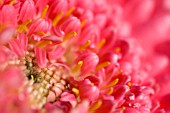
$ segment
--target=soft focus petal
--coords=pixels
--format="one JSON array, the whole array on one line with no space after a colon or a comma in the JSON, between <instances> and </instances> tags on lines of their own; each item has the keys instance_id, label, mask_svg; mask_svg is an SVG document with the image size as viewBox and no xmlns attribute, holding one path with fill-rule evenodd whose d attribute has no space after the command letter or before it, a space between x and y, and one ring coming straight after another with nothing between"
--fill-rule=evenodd
<instances>
[{"instance_id":1,"label":"soft focus petal","mask_svg":"<svg viewBox=\"0 0 170 113\"><path fill-rule=\"evenodd\" d=\"M39 66L39 67L44 68L46 65L46 51L40 48L36 47L35 46L34 52L35 50L36 59Z\"/></svg>"},{"instance_id":2,"label":"soft focus petal","mask_svg":"<svg viewBox=\"0 0 170 113\"><path fill-rule=\"evenodd\" d=\"M34 18L36 11L34 3L32 0L26 0L23 5L20 11L19 19L23 22L30 19Z\"/></svg>"}]
</instances>

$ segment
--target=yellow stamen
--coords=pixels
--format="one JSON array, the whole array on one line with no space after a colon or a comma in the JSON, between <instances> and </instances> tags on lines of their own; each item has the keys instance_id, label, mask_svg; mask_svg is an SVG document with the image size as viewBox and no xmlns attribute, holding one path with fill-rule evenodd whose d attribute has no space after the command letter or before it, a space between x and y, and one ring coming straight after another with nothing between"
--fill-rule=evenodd
<instances>
[{"instance_id":1,"label":"yellow stamen","mask_svg":"<svg viewBox=\"0 0 170 113\"><path fill-rule=\"evenodd\" d=\"M22 33L23 32L27 32L28 30L27 25L33 21L31 20L26 20L26 21L21 24L22 25L17 26L17 28L18 32Z\"/></svg>"},{"instance_id":2,"label":"yellow stamen","mask_svg":"<svg viewBox=\"0 0 170 113\"><path fill-rule=\"evenodd\" d=\"M110 61L109 63L108 61L100 64L96 67L96 71L100 70L101 69L110 65Z\"/></svg>"},{"instance_id":3,"label":"yellow stamen","mask_svg":"<svg viewBox=\"0 0 170 113\"><path fill-rule=\"evenodd\" d=\"M121 109L121 110L125 110L127 108L123 106Z\"/></svg>"},{"instance_id":4,"label":"yellow stamen","mask_svg":"<svg viewBox=\"0 0 170 113\"><path fill-rule=\"evenodd\" d=\"M103 46L106 42L105 38L104 40L103 38L98 44L97 46L99 49L103 47Z\"/></svg>"},{"instance_id":5,"label":"yellow stamen","mask_svg":"<svg viewBox=\"0 0 170 113\"><path fill-rule=\"evenodd\" d=\"M33 21L30 19L28 21L27 19L24 23L23 21L23 25L27 25Z\"/></svg>"},{"instance_id":6,"label":"yellow stamen","mask_svg":"<svg viewBox=\"0 0 170 113\"><path fill-rule=\"evenodd\" d=\"M75 9L75 7L73 7L69 9L66 13L65 17L67 17L67 18L72 14Z\"/></svg>"},{"instance_id":7,"label":"yellow stamen","mask_svg":"<svg viewBox=\"0 0 170 113\"><path fill-rule=\"evenodd\" d=\"M92 112L100 108L102 104L102 101L100 100L98 101L94 104L94 105L90 107L88 111L91 112Z\"/></svg>"},{"instance_id":8,"label":"yellow stamen","mask_svg":"<svg viewBox=\"0 0 170 113\"><path fill-rule=\"evenodd\" d=\"M12 5L14 4L15 0L11 0L9 4Z\"/></svg>"},{"instance_id":9,"label":"yellow stamen","mask_svg":"<svg viewBox=\"0 0 170 113\"><path fill-rule=\"evenodd\" d=\"M120 49L122 48L118 47L113 50L117 53L118 53L122 50Z\"/></svg>"},{"instance_id":10,"label":"yellow stamen","mask_svg":"<svg viewBox=\"0 0 170 113\"><path fill-rule=\"evenodd\" d=\"M67 33L63 39L63 43L64 42L73 36L77 36L77 33L75 31L71 31L73 32L69 32L68 35Z\"/></svg>"},{"instance_id":11,"label":"yellow stamen","mask_svg":"<svg viewBox=\"0 0 170 113\"><path fill-rule=\"evenodd\" d=\"M116 75L114 76L118 76L124 71L120 69Z\"/></svg>"},{"instance_id":12,"label":"yellow stamen","mask_svg":"<svg viewBox=\"0 0 170 113\"><path fill-rule=\"evenodd\" d=\"M128 86L132 86L132 83L130 82L127 83Z\"/></svg>"},{"instance_id":13,"label":"yellow stamen","mask_svg":"<svg viewBox=\"0 0 170 113\"><path fill-rule=\"evenodd\" d=\"M91 82L91 85L94 86L94 84L95 83Z\"/></svg>"},{"instance_id":14,"label":"yellow stamen","mask_svg":"<svg viewBox=\"0 0 170 113\"><path fill-rule=\"evenodd\" d=\"M106 88L112 87L116 85L118 83L119 79L118 78L116 79L107 85L101 88L101 90L108 89Z\"/></svg>"},{"instance_id":15,"label":"yellow stamen","mask_svg":"<svg viewBox=\"0 0 170 113\"><path fill-rule=\"evenodd\" d=\"M36 32L36 34L44 37L47 36L44 32L40 31L38 32Z\"/></svg>"},{"instance_id":16,"label":"yellow stamen","mask_svg":"<svg viewBox=\"0 0 170 113\"><path fill-rule=\"evenodd\" d=\"M110 95L112 94L114 89L113 88L112 86L109 91L105 94Z\"/></svg>"},{"instance_id":17,"label":"yellow stamen","mask_svg":"<svg viewBox=\"0 0 170 113\"><path fill-rule=\"evenodd\" d=\"M27 32L28 30L28 28L27 27L23 25L19 25L18 27L17 25L18 32L22 33L23 32Z\"/></svg>"},{"instance_id":18,"label":"yellow stamen","mask_svg":"<svg viewBox=\"0 0 170 113\"><path fill-rule=\"evenodd\" d=\"M59 26L61 24L68 19L71 14L72 14L75 9L75 7L70 8L66 13L65 16L59 23Z\"/></svg>"},{"instance_id":19,"label":"yellow stamen","mask_svg":"<svg viewBox=\"0 0 170 113\"><path fill-rule=\"evenodd\" d=\"M5 28L7 24L6 23L2 23L4 24L0 25L0 32Z\"/></svg>"},{"instance_id":20,"label":"yellow stamen","mask_svg":"<svg viewBox=\"0 0 170 113\"><path fill-rule=\"evenodd\" d=\"M52 25L55 26L56 26L62 17L64 13L65 12L62 12L60 13L56 16L52 22Z\"/></svg>"},{"instance_id":21,"label":"yellow stamen","mask_svg":"<svg viewBox=\"0 0 170 113\"><path fill-rule=\"evenodd\" d=\"M85 44L80 47L80 50L84 50L90 45L91 41L89 39Z\"/></svg>"},{"instance_id":22,"label":"yellow stamen","mask_svg":"<svg viewBox=\"0 0 170 113\"><path fill-rule=\"evenodd\" d=\"M34 80L34 76L32 74L31 76L31 80Z\"/></svg>"},{"instance_id":23,"label":"yellow stamen","mask_svg":"<svg viewBox=\"0 0 170 113\"><path fill-rule=\"evenodd\" d=\"M77 73L75 72L79 71L83 64L83 61L79 61L77 65L72 69L72 73Z\"/></svg>"},{"instance_id":24,"label":"yellow stamen","mask_svg":"<svg viewBox=\"0 0 170 113\"><path fill-rule=\"evenodd\" d=\"M39 42L35 45L38 47L42 48L49 44L52 44L52 42L48 40L44 40Z\"/></svg>"},{"instance_id":25,"label":"yellow stamen","mask_svg":"<svg viewBox=\"0 0 170 113\"><path fill-rule=\"evenodd\" d=\"M87 21L86 20L82 20L84 21L81 21L81 28L85 26L83 25L85 25Z\"/></svg>"},{"instance_id":26,"label":"yellow stamen","mask_svg":"<svg viewBox=\"0 0 170 113\"><path fill-rule=\"evenodd\" d=\"M49 5L46 5L41 14L41 18L44 18L45 17L49 7Z\"/></svg>"},{"instance_id":27,"label":"yellow stamen","mask_svg":"<svg viewBox=\"0 0 170 113\"><path fill-rule=\"evenodd\" d=\"M79 90L76 88L72 88L72 90L76 95L77 97L79 94Z\"/></svg>"}]
</instances>

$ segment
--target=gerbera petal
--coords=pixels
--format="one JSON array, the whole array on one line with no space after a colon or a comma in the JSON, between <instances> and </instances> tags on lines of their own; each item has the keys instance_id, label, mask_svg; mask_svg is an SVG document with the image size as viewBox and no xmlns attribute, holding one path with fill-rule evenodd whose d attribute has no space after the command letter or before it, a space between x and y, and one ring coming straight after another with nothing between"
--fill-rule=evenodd
<instances>
[{"instance_id":1,"label":"gerbera petal","mask_svg":"<svg viewBox=\"0 0 170 113\"><path fill-rule=\"evenodd\" d=\"M34 49L36 57L37 62L39 67L42 68L44 68L46 65L46 51L40 48L36 47Z\"/></svg>"},{"instance_id":2,"label":"gerbera petal","mask_svg":"<svg viewBox=\"0 0 170 113\"><path fill-rule=\"evenodd\" d=\"M23 22L30 19L34 18L36 11L35 6L33 0L26 0L23 4L20 11L19 16L19 20L21 20Z\"/></svg>"},{"instance_id":3,"label":"gerbera petal","mask_svg":"<svg viewBox=\"0 0 170 113\"><path fill-rule=\"evenodd\" d=\"M9 41L9 45L12 51L13 51L19 56L24 56L25 55L25 51L24 48L21 48L20 43L17 39L14 39Z\"/></svg>"},{"instance_id":4,"label":"gerbera petal","mask_svg":"<svg viewBox=\"0 0 170 113\"><path fill-rule=\"evenodd\" d=\"M66 51L65 48L64 48L61 46L57 46L55 49L49 52L48 53L48 58L51 60L55 60L61 57L65 52Z\"/></svg>"}]
</instances>

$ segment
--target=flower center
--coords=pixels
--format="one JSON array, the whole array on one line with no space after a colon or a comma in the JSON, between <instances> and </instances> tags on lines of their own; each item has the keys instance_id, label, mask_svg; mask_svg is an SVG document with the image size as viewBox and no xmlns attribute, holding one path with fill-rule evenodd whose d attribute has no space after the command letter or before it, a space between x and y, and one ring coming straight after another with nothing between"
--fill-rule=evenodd
<instances>
[{"instance_id":1,"label":"flower center","mask_svg":"<svg viewBox=\"0 0 170 113\"><path fill-rule=\"evenodd\" d=\"M39 109L43 107L47 102L54 102L60 99L60 95L65 91L70 90L71 92L71 87L72 87L69 82L69 73L67 69L65 67L61 66L51 66L43 68L40 68L37 63L33 49L33 45L29 44L28 47L28 49L25 56L24 57L20 57L20 64L22 64L23 70L25 77L25 84L24 88L26 88L29 95L31 106L32 104L32 108ZM48 62L49 64L51 63L49 62Z\"/></svg>"}]
</instances>

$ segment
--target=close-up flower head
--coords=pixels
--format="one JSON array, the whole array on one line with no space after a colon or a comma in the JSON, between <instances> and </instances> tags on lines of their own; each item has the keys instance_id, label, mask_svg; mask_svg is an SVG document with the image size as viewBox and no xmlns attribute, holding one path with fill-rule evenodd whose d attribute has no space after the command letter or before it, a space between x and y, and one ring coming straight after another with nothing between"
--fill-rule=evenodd
<instances>
[{"instance_id":1,"label":"close-up flower head","mask_svg":"<svg viewBox=\"0 0 170 113\"><path fill-rule=\"evenodd\" d=\"M0 0L0 113L170 113L170 22L170 0Z\"/></svg>"}]
</instances>

